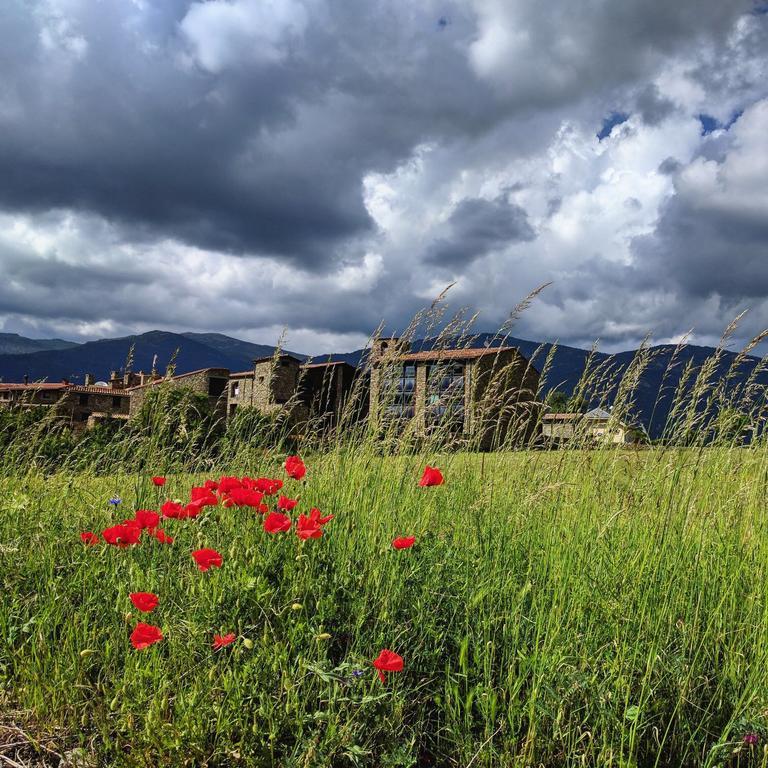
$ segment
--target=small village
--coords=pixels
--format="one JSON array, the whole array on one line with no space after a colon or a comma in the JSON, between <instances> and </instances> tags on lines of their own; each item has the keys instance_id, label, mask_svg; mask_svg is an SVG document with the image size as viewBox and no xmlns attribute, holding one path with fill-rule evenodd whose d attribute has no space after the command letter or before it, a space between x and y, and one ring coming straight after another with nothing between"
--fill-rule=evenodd
<instances>
[{"instance_id":1,"label":"small village","mask_svg":"<svg viewBox=\"0 0 768 768\"><path fill-rule=\"evenodd\" d=\"M539 372L517 348L504 346L488 348L438 349L417 352L407 351L397 338L375 339L371 351L370 364L359 368L342 361L304 362L289 354L277 352L274 356L255 359L250 370L233 372L225 368L211 367L175 375L170 367L164 376L154 369L150 372L112 371L108 381L97 381L92 373L84 373L84 385L67 381L0 383L0 408L54 409L60 419L78 432L90 429L106 420L129 421L137 416L148 393L158 386L181 388L204 396L223 424L247 407L267 416L282 413L298 426L313 418L329 429L337 424L355 391L354 420L368 419L371 424L396 421L412 421L418 434L427 434L440 427L457 439L475 434L479 404L493 412L483 416L492 426L479 442L481 449L491 449L491 437L503 436L513 422L519 429L522 417L527 438L536 431L543 446L556 447L577 439L598 444L636 444L644 441L643 430L612 418L609 411L600 407L578 412L556 413L537 401ZM488 386L495 387L494 397L488 398ZM502 370L501 384L496 380Z\"/></svg>"}]
</instances>

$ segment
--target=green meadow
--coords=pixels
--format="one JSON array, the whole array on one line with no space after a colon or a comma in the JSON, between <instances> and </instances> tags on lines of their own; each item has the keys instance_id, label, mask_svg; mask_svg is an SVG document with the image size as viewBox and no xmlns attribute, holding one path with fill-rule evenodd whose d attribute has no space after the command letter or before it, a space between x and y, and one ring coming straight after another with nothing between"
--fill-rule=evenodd
<instances>
[{"instance_id":1,"label":"green meadow","mask_svg":"<svg viewBox=\"0 0 768 768\"><path fill-rule=\"evenodd\" d=\"M353 450L339 446L303 454L309 471L302 482L285 477L283 452L261 451L200 474L169 473L166 488L156 489L149 480L162 466L124 474L83 470L15 472L0 479L0 677L0 763L58 766L60 755L93 766L755 766L768 764L768 525L765 507L768 456L764 447L612 449L439 454L425 451L394 457L363 447ZM162 521L175 542L166 546L146 537L135 547L84 546L81 531L100 531L142 509L157 509L166 498L188 499L190 487L221 473L282 478L286 495L301 500L291 516L314 507L334 516L321 538L301 542L294 533L266 534L258 510L207 506L196 519ZM141 619L160 626L164 640L137 652L128 637ZM405 668L380 682L371 663L384 647L402 655ZM189 553L204 546L221 552L224 566L201 573ZM139 615L127 596L134 591L154 591L161 601L152 614ZM446 484L422 489L418 482L425 464L440 466ZM213 651L213 634L233 632L234 644ZM393 537L415 535L412 549L393 550Z\"/></svg>"}]
</instances>

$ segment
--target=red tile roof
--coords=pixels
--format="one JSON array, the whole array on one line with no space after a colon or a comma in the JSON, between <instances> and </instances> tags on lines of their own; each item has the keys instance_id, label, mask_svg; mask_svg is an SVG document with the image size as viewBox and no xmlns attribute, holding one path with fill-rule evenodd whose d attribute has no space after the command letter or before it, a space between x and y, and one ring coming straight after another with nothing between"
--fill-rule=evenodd
<instances>
[{"instance_id":1,"label":"red tile roof","mask_svg":"<svg viewBox=\"0 0 768 768\"><path fill-rule=\"evenodd\" d=\"M88 393L129 397L129 392L124 388L120 388L114 389L110 387L91 385L70 385L67 390L78 393Z\"/></svg>"},{"instance_id":2,"label":"red tile roof","mask_svg":"<svg viewBox=\"0 0 768 768\"><path fill-rule=\"evenodd\" d=\"M68 388L71 385L61 382L52 383L50 382L39 382L37 383L24 384L22 383L0 383L0 390L8 391L29 390L33 391L40 390L60 390Z\"/></svg>"}]
</instances>

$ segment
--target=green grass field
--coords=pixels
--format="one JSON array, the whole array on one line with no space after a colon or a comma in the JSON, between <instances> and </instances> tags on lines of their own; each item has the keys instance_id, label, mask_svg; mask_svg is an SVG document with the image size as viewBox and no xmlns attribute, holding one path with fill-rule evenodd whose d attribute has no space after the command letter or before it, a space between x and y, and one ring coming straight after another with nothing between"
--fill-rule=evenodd
<instances>
[{"instance_id":1,"label":"green grass field","mask_svg":"<svg viewBox=\"0 0 768 768\"><path fill-rule=\"evenodd\" d=\"M301 497L292 517L314 506L334 516L322 538L301 542L293 532L268 535L255 509L207 507L197 519L163 521L171 546L146 538L128 549L80 544L80 531L99 531L167 498L185 498L203 476L170 475L165 489L155 489L146 475L37 474L0 478L0 677L3 693L1 726L17 725L27 736L26 753L56 766L59 755L77 748L96 765L135 766L706 766L765 765L768 730L768 535L765 505L768 456L764 449L653 449L637 452L606 450L383 458L366 451L305 455L309 471L304 484L285 477L282 455L269 455L237 472L285 479L285 495ZM128 638L140 619L160 626L165 639L145 650L135 651ZM380 682L371 663L383 647L402 655L405 669ZM224 557L223 568L200 573L189 553L201 547L216 548ZM161 603L152 614L138 614L127 596L134 591L157 592ZM441 487L419 488L417 482L426 463L439 465L447 480ZM236 632L236 643L215 652L211 647L214 633ZM390 542L401 535L416 535L415 547L396 552ZM115 494L123 499L116 511L107 501Z\"/></svg>"}]
</instances>

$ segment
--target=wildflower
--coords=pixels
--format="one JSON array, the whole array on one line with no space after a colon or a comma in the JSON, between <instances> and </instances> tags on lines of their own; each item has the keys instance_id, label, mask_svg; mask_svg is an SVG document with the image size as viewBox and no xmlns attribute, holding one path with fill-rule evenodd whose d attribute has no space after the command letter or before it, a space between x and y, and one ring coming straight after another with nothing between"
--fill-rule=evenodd
<instances>
[{"instance_id":1,"label":"wildflower","mask_svg":"<svg viewBox=\"0 0 768 768\"><path fill-rule=\"evenodd\" d=\"M131 642L134 648L138 650L144 649L157 642L163 639L163 635L158 627L140 622L138 622L130 637Z\"/></svg>"},{"instance_id":2,"label":"wildflower","mask_svg":"<svg viewBox=\"0 0 768 768\"><path fill-rule=\"evenodd\" d=\"M217 485L218 492L223 495L229 493L233 490L239 488L243 488L243 484L239 477L228 476L222 476Z\"/></svg>"},{"instance_id":3,"label":"wildflower","mask_svg":"<svg viewBox=\"0 0 768 768\"><path fill-rule=\"evenodd\" d=\"M444 480L442 473L438 468L427 465L419 482L419 486L422 487L434 486L443 484Z\"/></svg>"},{"instance_id":4,"label":"wildflower","mask_svg":"<svg viewBox=\"0 0 768 768\"><path fill-rule=\"evenodd\" d=\"M154 610L159 603L159 599L156 594L149 592L136 592L129 595L129 596L132 603L136 609L142 612L150 612Z\"/></svg>"},{"instance_id":5,"label":"wildflower","mask_svg":"<svg viewBox=\"0 0 768 768\"><path fill-rule=\"evenodd\" d=\"M200 506L216 506L218 503L218 499L211 489L202 485L201 487L193 487L190 492L190 501L196 503Z\"/></svg>"},{"instance_id":6,"label":"wildflower","mask_svg":"<svg viewBox=\"0 0 768 768\"><path fill-rule=\"evenodd\" d=\"M296 531L297 534L301 540L320 538L323 534L323 530L320 526L312 522L306 515L300 514L298 520Z\"/></svg>"},{"instance_id":7,"label":"wildflower","mask_svg":"<svg viewBox=\"0 0 768 768\"><path fill-rule=\"evenodd\" d=\"M331 638L331 634L325 632L317 635L317 639L320 640L327 640Z\"/></svg>"},{"instance_id":8,"label":"wildflower","mask_svg":"<svg viewBox=\"0 0 768 768\"><path fill-rule=\"evenodd\" d=\"M274 512L267 515L264 520L263 527L266 533L270 533L287 532L291 526L291 519L286 515L276 512Z\"/></svg>"},{"instance_id":9,"label":"wildflower","mask_svg":"<svg viewBox=\"0 0 768 768\"><path fill-rule=\"evenodd\" d=\"M221 635L215 634L214 637L213 646L214 650L218 650L231 644L237 639L235 633L230 633L225 635Z\"/></svg>"},{"instance_id":10,"label":"wildflower","mask_svg":"<svg viewBox=\"0 0 768 768\"><path fill-rule=\"evenodd\" d=\"M166 483L166 478L163 476L155 476L151 478L153 484L157 487L163 487Z\"/></svg>"},{"instance_id":11,"label":"wildflower","mask_svg":"<svg viewBox=\"0 0 768 768\"><path fill-rule=\"evenodd\" d=\"M113 506L117 506L122 503L122 499L120 497L116 496L111 498L110 498L108 503Z\"/></svg>"},{"instance_id":12,"label":"wildflower","mask_svg":"<svg viewBox=\"0 0 768 768\"><path fill-rule=\"evenodd\" d=\"M264 495L261 491L243 488L233 488L226 496L225 506L248 506L258 508L262 501Z\"/></svg>"},{"instance_id":13,"label":"wildflower","mask_svg":"<svg viewBox=\"0 0 768 768\"><path fill-rule=\"evenodd\" d=\"M223 561L222 555L214 549L200 549L191 553L200 571L204 572L208 571L211 567L221 568Z\"/></svg>"},{"instance_id":14,"label":"wildflower","mask_svg":"<svg viewBox=\"0 0 768 768\"><path fill-rule=\"evenodd\" d=\"M750 746L755 745L759 743L759 735L754 732L746 732L743 737L743 743Z\"/></svg>"},{"instance_id":15,"label":"wildflower","mask_svg":"<svg viewBox=\"0 0 768 768\"><path fill-rule=\"evenodd\" d=\"M402 549L407 549L413 546L415 542L415 536L409 536L396 538L392 541L392 547L399 550Z\"/></svg>"},{"instance_id":16,"label":"wildflower","mask_svg":"<svg viewBox=\"0 0 768 768\"><path fill-rule=\"evenodd\" d=\"M311 508L309 516L299 515L296 532L299 538L303 540L319 538L323 535L323 531L322 527L333 518L333 515L321 516L320 510L316 508Z\"/></svg>"},{"instance_id":17,"label":"wildflower","mask_svg":"<svg viewBox=\"0 0 768 768\"><path fill-rule=\"evenodd\" d=\"M289 511L295 508L298 503L298 499L290 499L283 495L281 495L278 500L277 507L280 510Z\"/></svg>"},{"instance_id":18,"label":"wildflower","mask_svg":"<svg viewBox=\"0 0 768 768\"><path fill-rule=\"evenodd\" d=\"M135 514L135 522L143 529L154 529L158 526L160 519L160 515L156 512L152 510L137 510Z\"/></svg>"},{"instance_id":19,"label":"wildflower","mask_svg":"<svg viewBox=\"0 0 768 768\"><path fill-rule=\"evenodd\" d=\"M182 518L193 519L197 517L201 511L203 506L199 500L188 503L184 506L181 515Z\"/></svg>"},{"instance_id":20,"label":"wildflower","mask_svg":"<svg viewBox=\"0 0 768 768\"><path fill-rule=\"evenodd\" d=\"M158 542L162 544L173 544L174 538L166 534L163 529L158 528L151 532L151 533Z\"/></svg>"},{"instance_id":21,"label":"wildflower","mask_svg":"<svg viewBox=\"0 0 768 768\"><path fill-rule=\"evenodd\" d=\"M302 480L306 474L306 466L299 456L289 456L285 462L285 469L287 474L292 478L296 480Z\"/></svg>"},{"instance_id":22,"label":"wildflower","mask_svg":"<svg viewBox=\"0 0 768 768\"><path fill-rule=\"evenodd\" d=\"M184 506L179 502L168 500L161 506L161 511L164 517L180 519L184 517Z\"/></svg>"},{"instance_id":23,"label":"wildflower","mask_svg":"<svg viewBox=\"0 0 768 768\"><path fill-rule=\"evenodd\" d=\"M358 678L363 676L366 672L363 670L353 670L351 674L354 678Z\"/></svg>"},{"instance_id":24,"label":"wildflower","mask_svg":"<svg viewBox=\"0 0 768 768\"><path fill-rule=\"evenodd\" d=\"M83 543L89 546L97 545L100 541L98 535L89 531L84 532L80 533L80 538Z\"/></svg>"},{"instance_id":25,"label":"wildflower","mask_svg":"<svg viewBox=\"0 0 768 768\"><path fill-rule=\"evenodd\" d=\"M103 538L111 545L121 547L126 547L138 543L141 535L141 528L135 524L129 524L123 523L108 528L102 531Z\"/></svg>"},{"instance_id":26,"label":"wildflower","mask_svg":"<svg viewBox=\"0 0 768 768\"><path fill-rule=\"evenodd\" d=\"M385 672L401 672L403 669L403 660L401 656L387 649L383 649L373 663L374 668L378 670L379 677L382 683L386 683Z\"/></svg>"},{"instance_id":27,"label":"wildflower","mask_svg":"<svg viewBox=\"0 0 768 768\"><path fill-rule=\"evenodd\" d=\"M301 603L296 602L291 605L291 610L296 611L300 611L303 607Z\"/></svg>"},{"instance_id":28,"label":"wildflower","mask_svg":"<svg viewBox=\"0 0 768 768\"><path fill-rule=\"evenodd\" d=\"M273 495L279 491L283 486L283 482L279 479L259 478L255 481L254 486L255 490L269 496Z\"/></svg>"}]
</instances>

